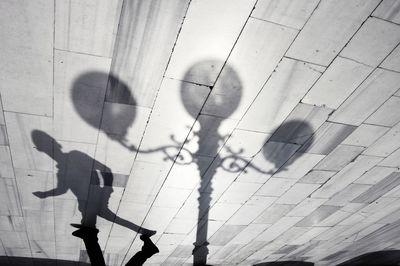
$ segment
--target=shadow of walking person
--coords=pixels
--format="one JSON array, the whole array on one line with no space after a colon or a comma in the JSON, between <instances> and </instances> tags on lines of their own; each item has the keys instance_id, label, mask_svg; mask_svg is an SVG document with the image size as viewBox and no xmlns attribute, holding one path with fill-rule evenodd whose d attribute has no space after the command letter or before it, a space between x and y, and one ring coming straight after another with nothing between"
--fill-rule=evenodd
<instances>
[{"instance_id":1,"label":"shadow of walking person","mask_svg":"<svg viewBox=\"0 0 400 266\"><path fill-rule=\"evenodd\" d=\"M32 193L37 197L42 198L53 197L65 194L70 190L74 195L78 201L78 208L82 215L81 224L95 229L97 216L101 217L111 222L113 222L130 229L138 233L149 236L153 235L157 232L151 230L145 229L116 215L114 212L109 209L108 205L110 197L113 191L113 174L109 168L85 154L76 150L65 153L62 150L62 146L54 139L45 132L38 130L34 130L31 134L33 142L37 150L45 153L49 156L56 162L57 174L57 187L48 191L37 191ZM88 173L88 166L93 169L92 174Z\"/></svg>"}]
</instances>

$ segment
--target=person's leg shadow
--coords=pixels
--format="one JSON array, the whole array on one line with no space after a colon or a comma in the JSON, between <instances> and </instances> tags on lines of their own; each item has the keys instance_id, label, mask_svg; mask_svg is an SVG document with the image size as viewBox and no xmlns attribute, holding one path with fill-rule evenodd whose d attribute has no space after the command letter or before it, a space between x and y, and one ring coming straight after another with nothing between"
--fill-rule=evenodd
<instances>
[{"instance_id":1,"label":"person's leg shadow","mask_svg":"<svg viewBox=\"0 0 400 266\"><path fill-rule=\"evenodd\" d=\"M78 229L71 234L75 236L81 238L84 242L90 261L92 265L101 266L105 266L105 262L98 240L97 235L99 231L97 229L76 224L70 224ZM139 251L128 261L127 266L139 266L144 264L146 260L155 254L159 252L158 248L156 246L150 239L148 235L143 235L139 238L144 242L140 251Z\"/></svg>"}]
</instances>

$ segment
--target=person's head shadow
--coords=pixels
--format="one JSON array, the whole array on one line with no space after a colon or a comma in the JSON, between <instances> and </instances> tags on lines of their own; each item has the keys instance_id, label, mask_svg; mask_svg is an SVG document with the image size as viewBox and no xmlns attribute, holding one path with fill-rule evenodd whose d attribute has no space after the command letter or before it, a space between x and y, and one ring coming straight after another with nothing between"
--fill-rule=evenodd
<instances>
[{"instance_id":1,"label":"person's head shadow","mask_svg":"<svg viewBox=\"0 0 400 266\"><path fill-rule=\"evenodd\" d=\"M35 144L34 148L40 152L42 152L49 156L51 158L55 160L55 153L58 153L63 151L61 149L62 147L55 139L45 132L38 130L34 130L31 132L31 136L34 146Z\"/></svg>"},{"instance_id":2,"label":"person's head shadow","mask_svg":"<svg viewBox=\"0 0 400 266\"><path fill-rule=\"evenodd\" d=\"M93 196L99 183L101 183L105 189L102 190L103 194L107 190L108 197L112 192L113 176L110 169L95 160L90 156L80 151L75 150L64 152L61 144L51 136L45 132L38 130L32 130L31 136L35 149L46 154L56 162L55 168L57 180L56 187L48 191L39 191L32 193L39 198L44 198L64 195L70 191L71 191L73 195L67 196L67 198L74 197L78 200L78 208L82 215L82 223L86 218L87 209L98 209L99 207L93 205L86 209L84 201L88 202L89 192L91 191ZM101 173L101 182L96 181L95 174L99 172ZM91 225L96 224L93 220ZM101 201L96 204L101 205ZM92 199L92 205L94 202Z\"/></svg>"},{"instance_id":3,"label":"person's head shadow","mask_svg":"<svg viewBox=\"0 0 400 266\"><path fill-rule=\"evenodd\" d=\"M135 106L136 102L130 91L128 85L110 73L97 72L93 71L82 74L74 81L71 92L71 98L76 111L83 120L91 126L104 132L109 138L118 142L125 147L129 149L135 149L129 142L128 136L129 130L135 120L136 112ZM99 80L107 80L107 85L105 93L99 93L97 92L105 89L98 84ZM103 110L99 104L104 102ZM102 97L100 100L98 97Z\"/></svg>"}]
</instances>

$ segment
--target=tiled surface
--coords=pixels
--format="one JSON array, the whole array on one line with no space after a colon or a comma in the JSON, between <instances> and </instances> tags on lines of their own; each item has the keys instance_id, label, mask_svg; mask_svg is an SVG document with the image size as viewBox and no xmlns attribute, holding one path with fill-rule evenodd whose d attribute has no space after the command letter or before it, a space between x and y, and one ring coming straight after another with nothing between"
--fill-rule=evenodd
<instances>
[{"instance_id":1,"label":"tiled surface","mask_svg":"<svg viewBox=\"0 0 400 266\"><path fill-rule=\"evenodd\" d=\"M365 253L399 247L400 168L400 49L399 0L281 1L272 0L244 1L174 1L63 1L6 1L0 2L0 33L3 46L0 55L0 264L13 265L24 257L41 258L53 260L87 261L85 246L80 239L72 236L70 223L85 223L99 228L99 243L108 265L123 265L141 248L142 242L138 236L139 226L157 232L151 238L161 251L149 259L145 265L192 265L195 260L215 265L250 265L270 261L308 261L320 265L334 265Z\"/></svg>"}]
</instances>

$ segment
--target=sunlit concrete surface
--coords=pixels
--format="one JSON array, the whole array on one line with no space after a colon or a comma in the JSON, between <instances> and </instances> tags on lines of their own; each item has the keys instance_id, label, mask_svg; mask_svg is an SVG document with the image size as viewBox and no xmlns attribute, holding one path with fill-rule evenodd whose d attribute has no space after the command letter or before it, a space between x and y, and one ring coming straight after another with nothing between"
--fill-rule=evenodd
<instances>
[{"instance_id":1,"label":"sunlit concrete surface","mask_svg":"<svg viewBox=\"0 0 400 266\"><path fill-rule=\"evenodd\" d=\"M141 234L150 235L160 252L147 259L146 265L279 265L262 263L287 261L302 262L306 265L363 265L355 262L399 263L400 257L400 0L86 0L0 0L0 265L87 265L89 258L84 242L71 234L75 229L71 222L99 229L98 241L107 265L123 265L142 248Z\"/></svg>"}]
</instances>

